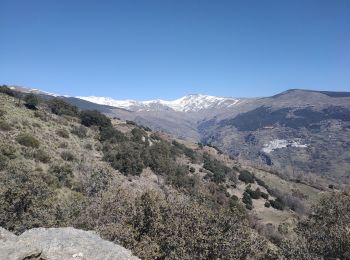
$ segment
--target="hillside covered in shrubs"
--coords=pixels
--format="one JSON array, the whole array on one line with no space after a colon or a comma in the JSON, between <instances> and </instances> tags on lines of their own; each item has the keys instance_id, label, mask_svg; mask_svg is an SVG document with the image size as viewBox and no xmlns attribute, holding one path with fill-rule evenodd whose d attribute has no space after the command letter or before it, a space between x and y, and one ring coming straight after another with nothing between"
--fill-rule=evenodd
<instances>
[{"instance_id":1,"label":"hillside covered in shrubs","mask_svg":"<svg viewBox=\"0 0 350 260\"><path fill-rule=\"evenodd\" d=\"M134 123L109 118L99 112L87 110L83 111L60 99L43 100L34 95L15 92L5 87L0 87L0 226L18 234L35 227L65 227L70 226L80 229L97 231L102 237L130 249L134 254L143 259L320 259L324 257L350 259L350 242L348 213L350 208L349 196L340 191L324 192L321 199L309 209L309 202L304 197L286 193L273 187L251 171L243 168L213 147L183 142ZM288 217L271 224L264 221L263 215Z\"/></svg>"}]
</instances>

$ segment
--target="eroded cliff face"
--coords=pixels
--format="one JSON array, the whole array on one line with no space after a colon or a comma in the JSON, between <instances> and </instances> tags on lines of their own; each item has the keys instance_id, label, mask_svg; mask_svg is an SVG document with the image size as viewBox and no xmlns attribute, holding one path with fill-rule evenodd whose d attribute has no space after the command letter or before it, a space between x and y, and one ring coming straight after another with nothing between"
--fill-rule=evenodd
<instances>
[{"instance_id":1,"label":"eroded cliff face","mask_svg":"<svg viewBox=\"0 0 350 260\"><path fill-rule=\"evenodd\" d=\"M24 259L49 260L81 260L85 259L94 260L113 260L135 260L140 258L134 257L130 251L116 244L102 239L94 232L75 229L70 227L64 228L37 228L29 230L18 236L0 227L0 260L20 260Z\"/></svg>"}]
</instances>

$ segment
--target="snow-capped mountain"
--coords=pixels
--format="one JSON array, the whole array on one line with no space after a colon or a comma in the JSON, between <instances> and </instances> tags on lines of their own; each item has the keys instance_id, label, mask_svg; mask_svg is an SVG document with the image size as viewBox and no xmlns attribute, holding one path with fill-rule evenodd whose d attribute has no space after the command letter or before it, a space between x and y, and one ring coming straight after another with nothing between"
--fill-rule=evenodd
<instances>
[{"instance_id":1,"label":"snow-capped mountain","mask_svg":"<svg viewBox=\"0 0 350 260\"><path fill-rule=\"evenodd\" d=\"M22 92L23 93L31 93L41 95L46 95L56 97L63 96L55 93L53 93L44 91L39 89L26 87L19 86L13 85L11 85L7 87L11 88L10 89Z\"/></svg>"},{"instance_id":2,"label":"snow-capped mountain","mask_svg":"<svg viewBox=\"0 0 350 260\"><path fill-rule=\"evenodd\" d=\"M111 106L121 108L127 109L133 111L150 111L162 109L171 109L175 111L186 112L197 112L206 109L216 109L234 106L236 104L239 102L239 99L227 97L221 97L198 94L191 94L178 99L170 101L162 100L137 101L133 100L116 100L111 98L105 97L97 97L93 96L83 97L76 97L78 98L98 104Z\"/></svg>"}]
</instances>

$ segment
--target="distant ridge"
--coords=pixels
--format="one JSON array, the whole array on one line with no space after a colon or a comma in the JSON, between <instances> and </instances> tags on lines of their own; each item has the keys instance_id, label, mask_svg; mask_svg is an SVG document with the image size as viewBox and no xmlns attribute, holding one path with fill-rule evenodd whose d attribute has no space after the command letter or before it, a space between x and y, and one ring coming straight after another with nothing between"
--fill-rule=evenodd
<instances>
[{"instance_id":1,"label":"distant ridge","mask_svg":"<svg viewBox=\"0 0 350 260\"><path fill-rule=\"evenodd\" d=\"M320 91L316 90L298 89L290 89L285 91L284 91L278 94L272 96L272 98L276 98L290 93L299 91L302 92L318 93L326 95L330 97L337 97L335 98L342 97L350 97L350 92L342 91Z\"/></svg>"},{"instance_id":2,"label":"distant ridge","mask_svg":"<svg viewBox=\"0 0 350 260\"><path fill-rule=\"evenodd\" d=\"M169 108L175 111L188 112L197 112L204 109L213 108L219 108L228 107L236 105L240 100L235 98L229 97L221 97L199 94L191 94L175 100L169 101L159 99L157 100L142 101L128 100L116 100L111 98L105 97L97 97L93 96L85 97L76 97L84 100L99 104L122 108L134 111L150 111L159 108L159 106Z\"/></svg>"}]
</instances>

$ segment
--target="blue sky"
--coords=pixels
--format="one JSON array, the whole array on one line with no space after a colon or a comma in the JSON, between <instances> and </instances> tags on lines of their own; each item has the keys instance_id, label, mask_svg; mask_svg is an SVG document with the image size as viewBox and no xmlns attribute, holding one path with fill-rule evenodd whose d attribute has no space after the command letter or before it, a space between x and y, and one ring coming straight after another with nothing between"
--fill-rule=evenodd
<instances>
[{"instance_id":1,"label":"blue sky","mask_svg":"<svg viewBox=\"0 0 350 260\"><path fill-rule=\"evenodd\" d=\"M199 93L224 96L246 97L272 95L290 88L300 88L326 90L350 90L350 0L211 0L127 0L123 1L89 0L0 0L0 83L22 85L68 95L88 95L109 96L114 98L151 99L156 98L171 99L192 93Z\"/></svg>"}]
</instances>

